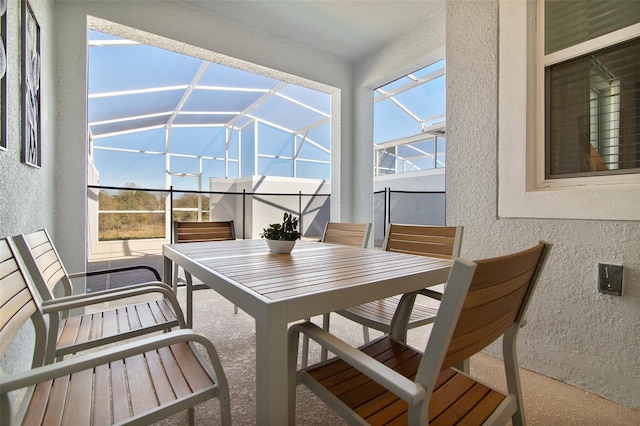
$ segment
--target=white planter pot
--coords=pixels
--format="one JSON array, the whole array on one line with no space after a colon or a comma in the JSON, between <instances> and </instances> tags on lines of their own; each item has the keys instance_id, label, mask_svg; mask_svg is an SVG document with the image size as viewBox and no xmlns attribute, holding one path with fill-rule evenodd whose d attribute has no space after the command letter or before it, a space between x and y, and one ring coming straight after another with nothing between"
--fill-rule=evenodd
<instances>
[{"instance_id":1,"label":"white planter pot","mask_svg":"<svg viewBox=\"0 0 640 426\"><path fill-rule=\"evenodd\" d=\"M286 254L290 253L295 246L296 240L290 241L278 240L274 240L266 239L267 244L271 252Z\"/></svg>"}]
</instances>

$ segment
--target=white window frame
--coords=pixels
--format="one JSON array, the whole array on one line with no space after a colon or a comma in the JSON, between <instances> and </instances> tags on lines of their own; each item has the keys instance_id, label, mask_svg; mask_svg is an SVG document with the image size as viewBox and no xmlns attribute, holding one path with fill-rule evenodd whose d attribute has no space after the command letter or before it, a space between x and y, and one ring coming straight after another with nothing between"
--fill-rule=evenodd
<instances>
[{"instance_id":1,"label":"white window frame","mask_svg":"<svg viewBox=\"0 0 640 426\"><path fill-rule=\"evenodd\" d=\"M542 11L536 0L520 1L500 0L499 26L500 30L499 51L499 100L498 183L498 215L505 218L512 217L617 220L640 220L640 174L633 174L554 179L545 179L545 160L544 121L536 117L544 117L544 67L536 64L544 64L536 47L537 42L536 14ZM620 31L626 32L621 36L637 35L640 30L640 24L630 27L546 56L543 60L552 63L579 55L599 42L604 46L621 37Z\"/></svg>"}]
</instances>

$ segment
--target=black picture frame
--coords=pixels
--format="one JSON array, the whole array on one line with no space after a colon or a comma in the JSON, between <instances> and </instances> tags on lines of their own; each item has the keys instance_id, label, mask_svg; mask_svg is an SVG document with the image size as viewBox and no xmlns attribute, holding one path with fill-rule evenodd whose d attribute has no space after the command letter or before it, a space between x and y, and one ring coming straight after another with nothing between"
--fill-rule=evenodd
<instances>
[{"instance_id":1,"label":"black picture frame","mask_svg":"<svg viewBox=\"0 0 640 426\"><path fill-rule=\"evenodd\" d=\"M41 111L40 86L41 72L40 39L40 27L31 7L27 0L22 0L22 96L23 156L22 160L26 164L38 168L42 166L41 125Z\"/></svg>"},{"instance_id":2,"label":"black picture frame","mask_svg":"<svg viewBox=\"0 0 640 426\"><path fill-rule=\"evenodd\" d=\"M8 60L7 49L7 19L8 11L7 13L8 0L0 0L0 151L6 151L8 146L7 141L7 72L8 68L7 64Z\"/></svg>"}]
</instances>

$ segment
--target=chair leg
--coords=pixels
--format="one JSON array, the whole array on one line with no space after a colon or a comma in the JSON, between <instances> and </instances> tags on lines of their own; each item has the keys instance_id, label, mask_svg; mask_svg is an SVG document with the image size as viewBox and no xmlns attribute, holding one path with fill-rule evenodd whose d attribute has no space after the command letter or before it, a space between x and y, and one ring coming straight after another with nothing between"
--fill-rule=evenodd
<instances>
[{"instance_id":1,"label":"chair leg","mask_svg":"<svg viewBox=\"0 0 640 426\"><path fill-rule=\"evenodd\" d=\"M56 357L57 334L60 326L59 325L59 318L55 312L51 315L49 315L49 326L48 335L46 339L39 336L37 337L42 341L46 341L45 360L45 364L50 364L56 361L61 361L60 357Z\"/></svg>"},{"instance_id":2,"label":"chair leg","mask_svg":"<svg viewBox=\"0 0 640 426\"><path fill-rule=\"evenodd\" d=\"M179 270L179 266L176 264L174 264L174 270L172 282L172 287L175 294L177 295L178 291L178 284Z\"/></svg>"},{"instance_id":3,"label":"chair leg","mask_svg":"<svg viewBox=\"0 0 640 426\"><path fill-rule=\"evenodd\" d=\"M369 330L369 328L365 326L363 326L363 334L364 344L369 343L370 339Z\"/></svg>"},{"instance_id":4,"label":"chair leg","mask_svg":"<svg viewBox=\"0 0 640 426\"><path fill-rule=\"evenodd\" d=\"M466 374L470 374L470 359L466 359L461 362L453 366L457 369L465 373Z\"/></svg>"},{"instance_id":5,"label":"chair leg","mask_svg":"<svg viewBox=\"0 0 640 426\"><path fill-rule=\"evenodd\" d=\"M187 424L190 426L194 426L195 424L195 416L194 409L195 408L191 407L187 410Z\"/></svg>"},{"instance_id":6,"label":"chair leg","mask_svg":"<svg viewBox=\"0 0 640 426\"><path fill-rule=\"evenodd\" d=\"M193 327L193 287L192 276L189 272L185 271L186 285L186 321L188 329Z\"/></svg>"},{"instance_id":7,"label":"chair leg","mask_svg":"<svg viewBox=\"0 0 640 426\"><path fill-rule=\"evenodd\" d=\"M286 376L287 384L288 414L289 420L289 424L294 424L295 421L296 405L297 373L297 359L299 347L300 332L288 332L288 341L287 378ZM303 358L302 363L306 362ZM304 335L308 339L308 335Z\"/></svg>"},{"instance_id":8,"label":"chair leg","mask_svg":"<svg viewBox=\"0 0 640 426\"><path fill-rule=\"evenodd\" d=\"M518 331L517 325L512 327L506 331L503 337L503 352L504 364L507 381L508 392L516 396L517 409L512 418L512 424L515 426L522 426L526 424L521 386L520 382L519 373L516 350L516 339Z\"/></svg>"},{"instance_id":9,"label":"chair leg","mask_svg":"<svg viewBox=\"0 0 640 426\"><path fill-rule=\"evenodd\" d=\"M303 349L302 353L301 366L302 368L306 368L308 366L309 352L309 338L306 334L304 335L303 336ZM306 318L305 321L310 321L310 318Z\"/></svg>"},{"instance_id":10,"label":"chair leg","mask_svg":"<svg viewBox=\"0 0 640 426\"><path fill-rule=\"evenodd\" d=\"M323 314L323 330L329 332L330 326L330 313L327 313ZM321 352L321 361L323 361L327 360L328 356L328 350L324 347L322 347Z\"/></svg>"}]
</instances>

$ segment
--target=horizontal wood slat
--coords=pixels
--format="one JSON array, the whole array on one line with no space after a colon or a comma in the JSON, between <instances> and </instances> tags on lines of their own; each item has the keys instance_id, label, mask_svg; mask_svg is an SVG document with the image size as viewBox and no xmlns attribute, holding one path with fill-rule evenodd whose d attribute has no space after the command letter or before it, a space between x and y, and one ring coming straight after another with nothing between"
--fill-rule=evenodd
<instances>
[{"instance_id":1,"label":"horizontal wood slat","mask_svg":"<svg viewBox=\"0 0 640 426\"><path fill-rule=\"evenodd\" d=\"M47 234L43 231L39 231L29 234L25 234L24 237L30 247L36 247L42 244L45 244L49 242L49 238Z\"/></svg>"},{"instance_id":2,"label":"horizontal wood slat","mask_svg":"<svg viewBox=\"0 0 640 426\"><path fill-rule=\"evenodd\" d=\"M176 361L172 351L168 346L160 349L158 352L163 368L168 379L177 398L183 397L189 394L190 390L189 386Z\"/></svg>"},{"instance_id":3,"label":"horizontal wood slat","mask_svg":"<svg viewBox=\"0 0 640 426\"><path fill-rule=\"evenodd\" d=\"M55 424L66 425L89 424L111 424L125 420L134 415L144 415L199 391L213 390L216 386L188 343L182 343L172 346L136 355L91 369L85 370L47 382L41 383L36 387L25 417L26 424ZM185 376L191 386L183 387L183 391L174 391L172 382L178 376L186 385ZM171 359L162 356L162 351Z\"/></svg>"},{"instance_id":4,"label":"horizontal wood slat","mask_svg":"<svg viewBox=\"0 0 640 426\"><path fill-rule=\"evenodd\" d=\"M434 226L390 224L384 246L385 251L449 260L459 255L453 251L459 251L459 241L462 237L460 228L449 226ZM386 333L390 333L390 325L397 309L400 298L392 297L339 311L337 313L367 327L371 327ZM437 313L437 309L416 302L410 314L407 330L434 322Z\"/></svg>"},{"instance_id":5,"label":"horizontal wood slat","mask_svg":"<svg viewBox=\"0 0 640 426\"><path fill-rule=\"evenodd\" d=\"M178 325L177 318L164 299L153 300L106 311L70 317L63 321L57 345L57 350L64 355L84 348L112 342L122 337L131 337L149 332L153 330L157 331L174 327Z\"/></svg>"},{"instance_id":6,"label":"horizontal wood slat","mask_svg":"<svg viewBox=\"0 0 640 426\"><path fill-rule=\"evenodd\" d=\"M323 365L307 370L308 377L323 385L336 397L372 425L392 424L395 420L400 424L407 421L407 404L396 396L371 380L359 371L338 358ZM472 414L476 424L481 424L502 401L505 396L452 369L446 369L440 373L429 407L430 424L456 424L447 420L454 418L461 419ZM387 336L376 340L362 347L361 350L400 374L411 379L416 377L422 356L419 351L391 339ZM481 407L476 411L472 410L477 406Z\"/></svg>"},{"instance_id":7,"label":"horizontal wood slat","mask_svg":"<svg viewBox=\"0 0 640 426\"><path fill-rule=\"evenodd\" d=\"M184 340L195 339L189 332L171 335L169 342L183 342L142 353L143 349L163 345L164 338L157 337L127 346L124 352L116 346L84 357L80 355L70 362L51 365L43 368L49 324L58 325L57 321L44 321L42 311L12 246L7 240L0 240L0 355L29 318L33 321L35 334L30 371L19 371L26 376L16 382L8 373L3 378L3 402L7 392L19 391L18 398L11 398L20 405L7 414L11 424L72 426L79 425L105 425L128 421L136 415L135 424L148 424L215 397L220 393L225 394L225 403L221 404L222 424L230 424L227 386L219 389L207 364L194 347ZM74 343L82 339L102 343L108 343L102 334L104 330L119 332L116 314L99 312L71 318L63 323L68 328L61 333L61 341ZM143 305L143 322L157 324L156 318L165 319L165 313L172 313L166 302L151 301L146 304L125 306L120 312L123 316L138 315L136 309ZM216 366L220 364L215 353L208 344L201 342ZM174 392L171 384L182 380L184 391ZM170 364L161 359L160 352L170 355ZM23 390L17 387L16 383L32 383ZM172 326L164 324L150 331L159 331ZM218 373L222 383L226 383L223 371ZM43 380L56 374L60 375L52 380ZM112 324L104 328L104 318ZM106 359L117 359L107 365ZM72 347L77 351L82 345ZM170 376L180 378L171 381Z\"/></svg>"},{"instance_id":8,"label":"horizontal wood slat","mask_svg":"<svg viewBox=\"0 0 640 426\"><path fill-rule=\"evenodd\" d=\"M453 226L438 226L416 225L390 224L390 234L399 235L422 235L427 237L431 236L450 237L454 237L456 234L456 228Z\"/></svg>"},{"instance_id":9,"label":"horizontal wood slat","mask_svg":"<svg viewBox=\"0 0 640 426\"><path fill-rule=\"evenodd\" d=\"M17 294L7 303L2 306L0 310L0 351L3 351L24 323L37 311L37 307L30 295L28 289L23 289Z\"/></svg>"},{"instance_id":10,"label":"horizontal wood slat","mask_svg":"<svg viewBox=\"0 0 640 426\"><path fill-rule=\"evenodd\" d=\"M94 401L92 422L93 420L93 426L100 426L112 424L111 402L112 396L112 391L110 383L110 377L108 365L102 365L95 368L95 388L101 390L98 398Z\"/></svg>"},{"instance_id":11,"label":"horizontal wood slat","mask_svg":"<svg viewBox=\"0 0 640 426\"><path fill-rule=\"evenodd\" d=\"M29 408L24 418L23 423L25 425L44 425L43 420L51 388L53 384L53 380L48 380L37 385L35 388L31 398Z\"/></svg>"},{"instance_id":12,"label":"horizontal wood slat","mask_svg":"<svg viewBox=\"0 0 640 426\"><path fill-rule=\"evenodd\" d=\"M391 286L396 279L400 284L413 276L444 268L448 269L452 263L447 260L410 256L374 250L355 250L351 247L329 244L320 244L316 242L298 241L290 255L271 254L263 240L237 240L230 241L178 244L166 246L188 259L195 262L256 293L271 300L282 300L302 294L325 291L332 289L359 286L388 279ZM263 272L268 266L269 274Z\"/></svg>"},{"instance_id":13,"label":"horizontal wood slat","mask_svg":"<svg viewBox=\"0 0 640 426\"><path fill-rule=\"evenodd\" d=\"M212 241L231 240L235 239L234 221L217 221L215 222L174 222L174 242L178 243L187 242L197 242Z\"/></svg>"},{"instance_id":14,"label":"horizontal wood slat","mask_svg":"<svg viewBox=\"0 0 640 426\"><path fill-rule=\"evenodd\" d=\"M518 402L521 398L517 375L507 379L509 395L484 385L473 377L450 367L462 362L503 336L507 347L515 346L515 334L504 334L511 327L519 327L524 308L529 300L549 248L544 242L530 249L507 256L479 261L473 277L466 275L471 284L467 293L460 293L461 283L451 282L451 290L444 295L443 306L450 308L443 312L440 321L436 321L426 348L427 356L423 359L422 353L386 335L360 348L362 352L397 373L411 380L420 378L417 384L427 392L429 425L481 425L494 414L525 421ZM301 370L299 377L326 402L353 423L359 424L361 419L372 425L406 424L408 420L408 404L381 385L339 358L341 350L336 350L338 357ZM514 365L515 355L506 353L505 358L505 371L508 375L519 366ZM391 378L391 374L376 367L377 372L371 377ZM460 317L453 314L461 306ZM453 280L458 276L454 265ZM413 409L420 410L417 401ZM442 364L437 360L444 355ZM508 397L510 404L503 404ZM413 396L406 396L408 402ZM347 415L350 409L353 416Z\"/></svg>"},{"instance_id":15,"label":"horizontal wood slat","mask_svg":"<svg viewBox=\"0 0 640 426\"><path fill-rule=\"evenodd\" d=\"M169 299L159 298L159 293L153 293L158 301L131 303L125 307L88 314L73 316L64 320L60 314L58 336L55 348L47 347L47 359L59 358L78 351L153 332L170 329L179 325L178 319L174 313L174 309L169 308L170 303ZM31 268L36 286L43 300L47 301L56 299L53 288L60 283L67 291L71 291L71 283L64 267L46 230L42 229L31 234L16 237L17 244L27 265ZM130 296L123 295L120 300L126 300ZM90 297L87 297L87 305L91 304ZM177 305L175 311L179 311Z\"/></svg>"},{"instance_id":16,"label":"horizontal wood slat","mask_svg":"<svg viewBox=\"0 0 640 426\"><path fill-rule=\"evenodd\" d=\"M363 318L390 323L397 309L400 298L396 297L392 297L350 308L346 310L340 311L341 314L345 313L345 316L349 317L349 312ZM434 318L437 314L437 308L415 303L411 313L410 322L422 321L429 318Z\"/></svg>"},{"instance_id":17,"label":"horizontal wood slat","mask_svg":"<svg viewBox=\"0 0 640 426\"><path fill-rule=\"evenodd\" d=\"M48 395L48 402L45 408L43 425L61 425L68 390L70 377L68 376L63 376L55 379Z\"/></svg>"},{"instance_id":18,"label":"horizontal wood slat","mask_svg":"<svg viewBox=\"0 0 640 426\"><path fill-rule=\"evenodd\" d=\"M327 222L322 240L322 242L336 244L359 247L365 247L366 245L370 230L371 224L367 223L351 223Z\"/></svg>"},{"instance_id":19,"label":"horizontal wood slat","mask_svg":"<svg viewBox=\"0 0 640 426\"><path fill-rule=\"evenodd\" d=\"M428 256L451 259L453 256L453 252L456 240L457 227L438 226L406 225L390 224L387 238L385 242L385 249L389 251L393 251L417 255Z\"/></svg>"},{"instance_id":20,"label":"horizontal wood slat","mask_svg":"<svg viewBox=\"0 0 640 426\"><path fill-rule=\"evenodd\" d=\"M65 272L63 267L56 254L53 250L48 250L48 251L37 257L36 260L38 267L48 287L52 290L61 278L65 276Z\"/></svg>"},{"instance_id":21,"label":"horizontal wood slat","mask_svg":"<svg viewBox=\"0 0 640 426\"><path fill-rule=\"evenodd\" d=\"M514 322L524 302L535 271L544 248L543 243L530 249L511 255L477 262L477 268L450 343L443 366L449 367L483 349L506 331Z\"/></svg>"},{"instance_id":22,"label":"horizontal wood slat","mask_svg":"<svg viewBox=\"0 0 640 426\"><path fill-rule=\"evenodd\" d=\"M67 399L74 402L71 404L65 404L62 424L65 426L72 426L80 424L88 425L90 422L92 409L93 377L92 371L85 370L74 374L71 377Z\"/></svg>"}]
</instances>

